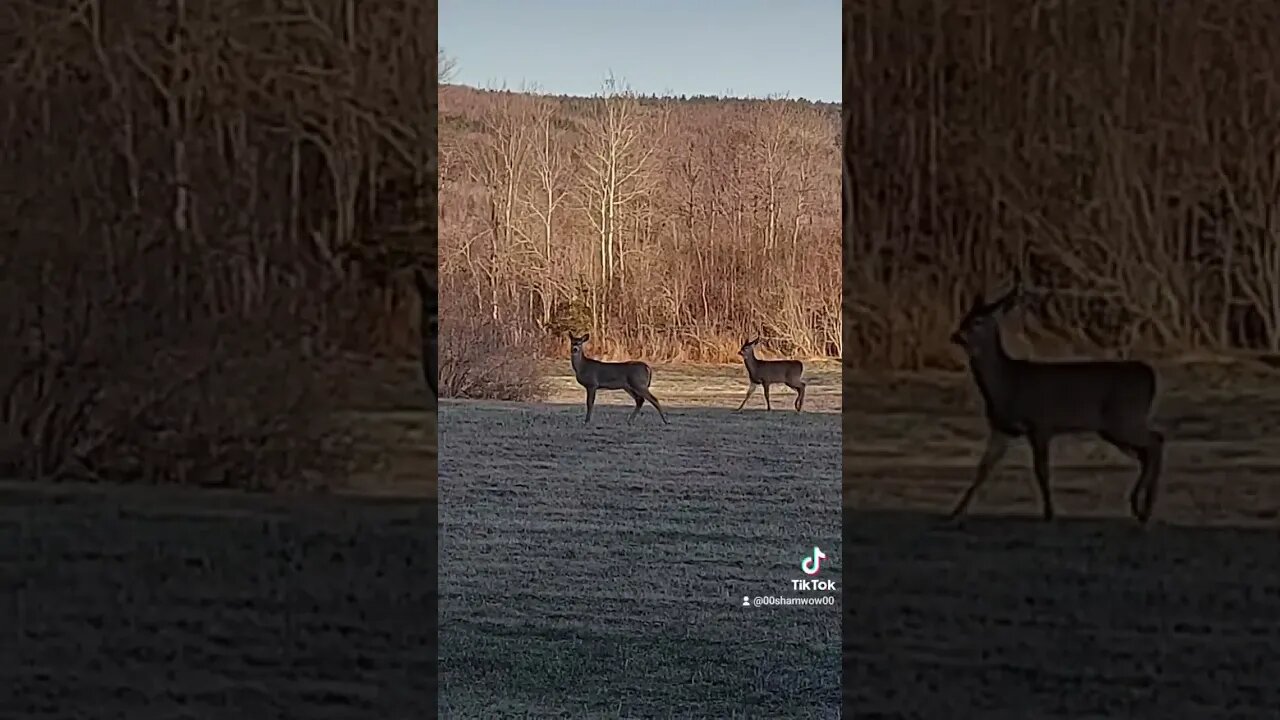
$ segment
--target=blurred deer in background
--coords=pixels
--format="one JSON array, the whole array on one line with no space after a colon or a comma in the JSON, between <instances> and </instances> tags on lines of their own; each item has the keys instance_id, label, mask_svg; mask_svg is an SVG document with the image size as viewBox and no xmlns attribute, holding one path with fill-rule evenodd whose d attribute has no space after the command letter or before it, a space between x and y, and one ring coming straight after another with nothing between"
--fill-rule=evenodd
<instances>
[{"instance_id":1,"label":"blurred deer in background","mask_svg":"<svg viewBox=\"0 0 1280 720\"><path fill-rule=\"evenodd\" d=\"M1052 520L1054 513L1050 488L1049 448L1052 437L1062 434L1094 433L1140 463L1141 470L1129 496L1131 513L1144 525L1152 514L1162 462L1164 436L1149 425L1156 392L1156 374L1149 364L1138 361L1097 360L1042 362L1011 358L1004 349L998 317L1017 303L1021 290L1020 276L1015 274L1012 290L988 305L980 293L950 339L969 355L971 370L985 405L989 437L974 480L950 515L953 519L964 512L977 491L1006 452L1010 439L1027 437L1033 452L1034 474L1040 490L1044 520Z\"/></svg>"}]
</instances>

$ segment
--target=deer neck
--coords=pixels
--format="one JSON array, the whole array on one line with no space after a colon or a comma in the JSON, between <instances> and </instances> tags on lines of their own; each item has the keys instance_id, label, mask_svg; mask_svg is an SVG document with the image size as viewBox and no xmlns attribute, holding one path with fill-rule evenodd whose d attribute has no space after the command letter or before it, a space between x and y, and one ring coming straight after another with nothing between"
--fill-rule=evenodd
<instances>
[{"instance_id":1,"label":"deer neck","mask_svg":"<svg viewBox=\"0 0 1280 720\"><path fill-rule=\"evenodd\" d=\"M580 377L583 369L586 364L585 352L571 354L571 363L576 377Z\"/></svg>"},{"instance_id":2,"label":"deer neck","mask_svg":"<svg viewBox=\"0 0 1280 720\"><path fill-rule=\"evenodd\" d=\"M1000 332L997 330L991 343L982 349L981 353L970 356L970 365L977 385L989 409L1003 407L1009 395L1008 382L1010 375L1011 358L1005 350Z\"/></svg>"}]
</instances>

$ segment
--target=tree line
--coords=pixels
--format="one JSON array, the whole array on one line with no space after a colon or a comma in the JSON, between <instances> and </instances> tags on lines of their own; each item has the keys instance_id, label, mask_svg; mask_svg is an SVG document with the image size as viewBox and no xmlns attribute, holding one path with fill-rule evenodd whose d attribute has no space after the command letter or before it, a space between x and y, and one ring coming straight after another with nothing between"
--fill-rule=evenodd
<instances>
[{"instance_id":1,"label":"tree line","mask_svg":"<svg viewBox=\"0 0 1280 720\"><path fill-rule=\"evenodd\" d=\"M1280 78L1280 48L1265 31L1280 22L1280 7L1262 3L1208 2L1172 4L1093 0L1045 5L999 0L975 6L943 0L845 5L844 361L869 366L913 368L954 365L958 356L946 339L977 291L997 292L1015 267L1028 279L1027 334L1051 352L1141 354L1280 352Z\"/></svg>"},{"instance_id":2,"label":"tree line","mask_svg":"<svg viewBox=\"0 0 1280 720\"><path fill-rule=\"evenodd\" d=\"M351 370L340 365L347 353L374 354L416 347L406 266L424 264L434 272L436 79L435 4L376 0L223 0L126 3L89 0L75 3L9 3L0 22L0 219L0 475L225 484L305 483L332 464L351 461L349 435L329 422Z\"/></svg>"},{"instance_id":3,"label":"tree line","mask_svg":"<svg viewBox=\"0 0 1280 720\"><path fill-rule=\"evenodd\" d=\"M747 335L766 337L775 352L808 357L838 357L841 348L839 252L839 107L798 101L641 97L610 80L596 98L551 97L531 92L487 91L442 85L440 141L440 252L442 373L458 345L488 331L494 334L494 351L563 354L566 332L591 332L597 351L639 354L654 360L730 361Z\"/></svg>"}]
</instances>

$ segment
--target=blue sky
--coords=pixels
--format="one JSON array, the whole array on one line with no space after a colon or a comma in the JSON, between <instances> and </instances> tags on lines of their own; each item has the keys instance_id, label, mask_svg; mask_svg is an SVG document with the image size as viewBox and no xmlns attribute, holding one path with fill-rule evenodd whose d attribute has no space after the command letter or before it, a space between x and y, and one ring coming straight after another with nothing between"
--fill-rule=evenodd
<instances>
[{"instance_id":1,"label":"blue sky","mask_svg":"<svg viewBox=\"0 0 1280 720\"><path fill-rule=\"evenodd\" d=\"M839 0L474 0L440 0L439 42L446 55L455 59L458 68L452 82L481 87L518 89L523 85L536 85L540 91L554 94L591 95L599 92L609 72L641 94L729 95L746 98L778 95L839 103L841 90L841 5Z\"/></svg>"}]
</instances>

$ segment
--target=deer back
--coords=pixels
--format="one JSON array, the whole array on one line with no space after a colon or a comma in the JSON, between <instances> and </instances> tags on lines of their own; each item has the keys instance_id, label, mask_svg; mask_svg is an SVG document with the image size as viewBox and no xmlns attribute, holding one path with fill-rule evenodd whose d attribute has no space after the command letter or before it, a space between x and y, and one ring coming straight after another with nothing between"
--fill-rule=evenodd
<instances>
[{"instance_id":1,"label":"deer back","mask_svg":"<svg viewBox=\"0 0 1280 720\"><path fill-rule=\"evenodd\" d=\"M1100 361L1044 362L1013 360L1008 363L1003 377L991 382L985 390L989 416L996 425L1018 434L1034 431L1048 433L1096 431L1104 432L1113 427L1144 426L1150 416L1156 392L1156 375L1150 365L1136 361Z\"/></svg>"},{"instance_id":2,"label":"deer back","mask_svg":"<svg viewBox=\"0 0 1280 720\"><path fill-rule=\"evenodd\" d=\"M747 369L750 381L754 383L778 383L795 382L799 380L803 372L803 365L800 361L792 360L765 360L755 357L754 352L744 358L744 363Z\"/></svg>"},{"instance_id":3,"label":"deer back","mask_svg":"<svg viewBox=\"0 0 1280 720\"><path fill-rule=\"evenodd\" d=\"M650 367L642 361L629 361L613 362L584 357L580 367L576 373L580 384L591 385L605 389L621 389L629 387L648 388L652 374Z\"/></svg>"}]
</instances>

